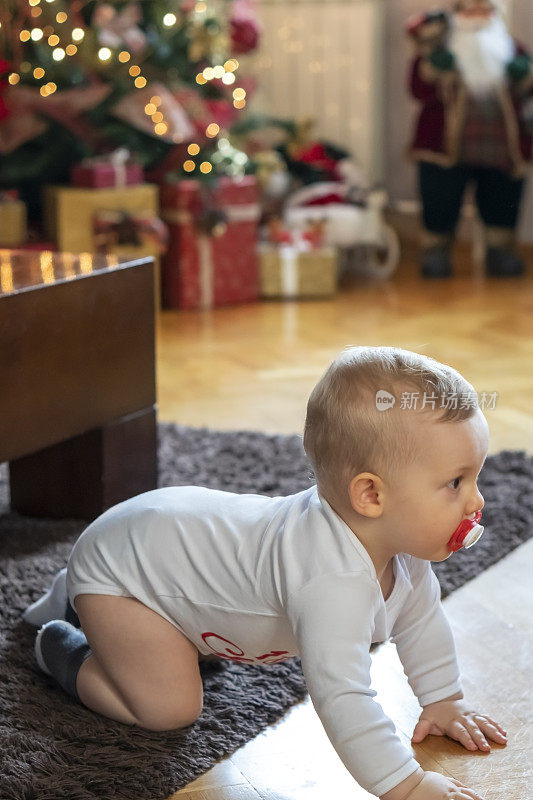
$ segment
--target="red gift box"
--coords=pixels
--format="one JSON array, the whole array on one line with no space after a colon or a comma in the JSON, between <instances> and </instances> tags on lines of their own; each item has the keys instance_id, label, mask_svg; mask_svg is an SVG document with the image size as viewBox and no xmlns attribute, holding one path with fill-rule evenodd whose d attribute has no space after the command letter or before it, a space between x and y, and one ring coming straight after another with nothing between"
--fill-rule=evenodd
<instances>
[{"instance_id":1,"label":"red gift box","mask_svg":"<svg viewBox=\"0 0 533 800\"><path fill-rule=\"evenodd\" d=\"M29 240L18 245L16 249L19 250L46 251L50 251L54 252L58 249L56 243L51 241L43 241Z\"/></svg>"},{"instance_id":2,"label":"red gift box","mask_svg":"<svg viewBox=\"0 0 533 800\"><path fill-rule=\"evenodd\" d=\"M118 149L113 153L84 160L71 169L71 182L75 187L96 188L121 187L127 185L134 185L143 182L144 174L142 166L134 162L128 162L129 155L128 151Z\"/></svg>"},{"instance_id":3,"label":"red gift box","mask_svg":"<svg viewBox=\"0 0 533 800\"><path fill-rule=\"evenodd\" d=\"M253 302L259 299L259 263L257 251L257 228L260 212L257 183L254 175L237 179L222 176L215 187L207 196L199 182L187 178L175 184L162 184L160 190L161 216L169 226L170 238L168 250L162 261L162 304L164 308L203 309L221 305ZM222 214L224 219L213 226L210 232L201 222L209 209Z\"/></svg>"}]
</instances>

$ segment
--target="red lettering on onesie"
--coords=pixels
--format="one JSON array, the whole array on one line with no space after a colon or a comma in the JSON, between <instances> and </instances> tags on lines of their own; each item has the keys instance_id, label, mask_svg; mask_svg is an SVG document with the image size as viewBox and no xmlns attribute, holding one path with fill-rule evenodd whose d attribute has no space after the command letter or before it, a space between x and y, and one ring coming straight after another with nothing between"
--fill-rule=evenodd
<instances>
[{"instance_id":1,"label":"red lettering on onesie","mask_svg":"<svg viewBox=\"0 0 533 800\"><path fill-rule=\"evenodd\" d=\"M289 656L288 651L271 651L265 654L251 658L246 656L242 648L223 637L213 632L203 632L202 638L206 644L213 652L216 656L241 663L253 663L258 661L262 663L274 664L285 660ZM225 647L220 643L225 643L231 647ZM222 649L215 649L218 647Z\"/></svg>"}]
</instances>

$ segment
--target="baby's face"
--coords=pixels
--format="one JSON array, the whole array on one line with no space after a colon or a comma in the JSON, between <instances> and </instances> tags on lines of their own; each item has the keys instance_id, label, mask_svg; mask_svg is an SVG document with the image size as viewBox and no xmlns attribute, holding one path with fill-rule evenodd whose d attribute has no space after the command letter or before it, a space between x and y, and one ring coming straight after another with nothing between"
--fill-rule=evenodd
<instances>
[{"instance_id":1,"label":"baby's face","mask_svg":"<svg viewBox=\"0 0 533 800\"><path fill-rule=\"evenodd\" d=\"M404 552L426 560L437 561L445 560L451 553L447 546L448 541L461 521L483 508L484 500L477 487L477 479L487 455L489 435L488 423L479 409L471 419L460 422L436 422L424 417L413 420L412 432L417 444L418 456L413 464L401 472L394 486L390 487L382 521L387 518L387 533L397 552Z\"/></svg>"}]
</instances>

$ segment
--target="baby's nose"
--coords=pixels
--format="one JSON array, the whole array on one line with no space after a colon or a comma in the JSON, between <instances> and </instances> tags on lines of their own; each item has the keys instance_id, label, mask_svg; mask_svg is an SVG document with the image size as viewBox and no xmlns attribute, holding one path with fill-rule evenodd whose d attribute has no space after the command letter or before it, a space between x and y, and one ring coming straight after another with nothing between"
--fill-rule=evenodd
<instances>
[{"instance_id":1,"label":"baby's nose","mask_svg":"<svg viewBox=\"0 0 533 800\"><path fill-rule=\"evenodd\" d=\"M465 517L467 519L473 521L475 517L476 514L481 512L483 507L482 505L477 511L473 512Z\"/></svg>"}]
</instances>

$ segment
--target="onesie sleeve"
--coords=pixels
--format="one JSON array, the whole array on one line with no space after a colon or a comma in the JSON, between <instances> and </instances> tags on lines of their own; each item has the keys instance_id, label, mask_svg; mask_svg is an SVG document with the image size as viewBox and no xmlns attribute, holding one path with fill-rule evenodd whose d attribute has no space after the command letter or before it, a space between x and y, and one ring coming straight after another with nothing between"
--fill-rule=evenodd
<instances>
[{"instance_id":1,"label":"onesie sleeve","mask_svg":"<svg viewBox=\"0 0 533 800\"><path fill-rule=\"evenodd\" d=\"M391 632L391 638L396 647L409 683L422 707L446 698L461 690L460 678L453 635L440 600L441 596L440 584L429 562L412 557L411 561L410 572L413 589L398 616Z\"/></svg>"},{"instance_id":2,"label":"onesie sleeve","mask_svg":"<svg viewBox=\"0 0 533 800\"><path fill-rule=\"evenodd\" d=\"M311 699L328 737L346 768L363 788L378 796L392 789L416 770L419 765L397 735L395 726L374 698L376 693L370 686L370 649L374 625L374 616L380 604L378 589L365 573L343 573L318 576L287 598L287 613L299 649L303 672Z\"/></svg>"}]
</instances>

